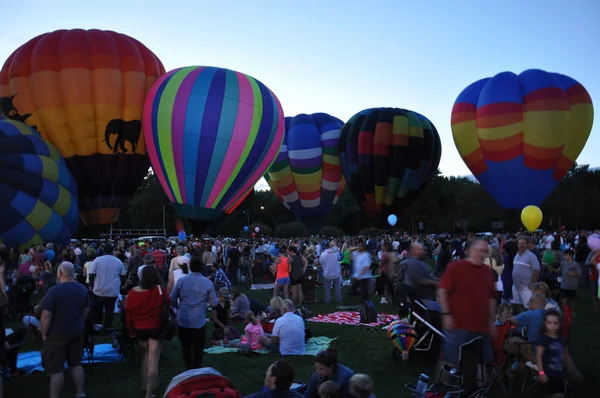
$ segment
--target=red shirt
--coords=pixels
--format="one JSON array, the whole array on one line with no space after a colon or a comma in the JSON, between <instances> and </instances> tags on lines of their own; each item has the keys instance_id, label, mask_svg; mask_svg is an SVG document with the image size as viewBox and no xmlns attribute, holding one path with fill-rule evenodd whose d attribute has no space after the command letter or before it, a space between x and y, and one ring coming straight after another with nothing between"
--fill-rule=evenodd
<instances>
[{"instance_id":1,"label":"red shirt","mask_svg":"<svg viewBox=\"0 0 600 398\"><path fill-rule=\"evenodd\" d=\"M592 266L590 268L590 272L589 279L592 281L597 283L599 278L599 274L597 269L597 265L600 260L600 251L598 251L592 258L591 262Z\"/></svg>"},{"instance_id":2,"label":"red shirt","mask_svg":"<svg viewBox=\"0 0 600 398\"><path fill-rule=\"evenodd\" d=\"M132 334L135 335L135 330L159 329L162 325L163 315L163 297L159 292L158 285L152 289L145 291L138 291L133 289L128 293L125 306L127 327ZM166 295L166 290L162 289L163 295ZM165 297L168 302L168 296Z\"/></svg>"},{"instance_id":3,"label":"red shirt","mask_svg":"<svg viewBox=\"0 0 600 398\"><path fill-rule=\"evenodd\" d=\"M154 250L151 254L154 260L154 265L159 269L164 269L165 267L166 262L167 258L167 253L161 250Z\"/></svg>"},{"instance_id":4,"label":"red shirt","mask_svg":"<svg viewBox=\"0 0 600 398\"><path fill-rule=\"evenodd\" d=\"M478 266L467 260L460 260L450 265L444 274L440 283L439 287L447 291L449 309L454 320L454 325L456 329L484 333L488 331L491 319L490 316L490 300L494 299L496 294L495 289L495 284L492 272L488 266Z\"/></svg>"}]
</instances>

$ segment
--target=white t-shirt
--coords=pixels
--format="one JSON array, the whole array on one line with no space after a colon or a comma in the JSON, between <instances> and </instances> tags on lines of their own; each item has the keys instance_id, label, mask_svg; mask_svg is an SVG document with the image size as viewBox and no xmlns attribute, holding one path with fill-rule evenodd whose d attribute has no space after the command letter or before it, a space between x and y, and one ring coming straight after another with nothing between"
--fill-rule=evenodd
<instances>
[{"instance_id":1,"label":"white t-shirt","mask_svg":"<svg viewBox=\"0 0 600 398\"><path fill-rule=\"evenodd\" d=\"M552 246L552 242L555 240L554 236L550 235L548 235L544 238L545 248L546 249L551 250Z\"/></svg>"},{"instance_id":2,"label":"white t-shirt","mask_svg":"<svg viewBox=\"0 0 600 398\"><path fill-rule=\"evenodd\" d=\"M305 355L305 329L304 320L299 316L291 312L287 312L275 321L275 324L273 330L273 336L279 337L279 349L281 355Z\"/></svg>"},{"instance_id":3,"label":"white t-shirt","mask_svg":"<svg viewBox=\"0 0 600 398\"><path fill-rule=\"evenodd\" d=\"M392 249L395 251L397 251L399 247L400 243L399 241L393 241L392 244Z\"/></svg>"},{"instance_id":4,"label":"white t-shirt","mask_svg":"<svg viewBox=\"0 0 600 398\"><path fill-rule=\"evenodd\" d=\"M120 277L126 275L126 271L122 262L116 257L112 255L103 255L95 259L89 269L89 274L95 275L93 293L98 296L103 297L118 297L121 283Z\"/></svg>"}]
</instances>

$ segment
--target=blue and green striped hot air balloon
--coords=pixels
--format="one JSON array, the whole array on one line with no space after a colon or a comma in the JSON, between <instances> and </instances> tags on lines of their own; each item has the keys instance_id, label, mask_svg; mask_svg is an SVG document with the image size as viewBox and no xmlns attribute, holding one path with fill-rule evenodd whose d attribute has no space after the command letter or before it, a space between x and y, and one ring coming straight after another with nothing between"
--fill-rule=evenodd
<instances>
[{"instance_id":1,"label":"blue and green striped hot air balloon","mask_svg":"<svg viewBox=\"0 0 600 398\"><path fill-rule=\"evenodd\" d=\"M53 145L42 138L40 134L26 124L0 116L0 242L9 247L19 246L23 248L46 242L55 242L61 244L68 244L79 223L78 190L74 179L67 167L65 161Z\"/></svg>"}]
</instances>

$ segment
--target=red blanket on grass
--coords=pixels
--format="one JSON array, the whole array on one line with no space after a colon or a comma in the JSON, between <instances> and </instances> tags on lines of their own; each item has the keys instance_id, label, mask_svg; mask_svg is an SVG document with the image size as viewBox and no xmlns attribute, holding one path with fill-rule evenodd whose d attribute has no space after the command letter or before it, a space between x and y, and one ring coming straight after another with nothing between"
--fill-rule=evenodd
<instances>
[{"instance_id":1,"label":"red blanket on grass","mask_svg":"<svg viewBox=\"0 0 600 398\"><path fill-rule=\"evenodd\" d=\"M387 324L398 319L398 315L393 315L382 313L377 315L380 321L373 323L368 323L366 324L360 323L360 317L359 312L353 311L340 311L332 313L326 314L321 314L306 320L310 322L314 322L338 324L342 324L356 326L360 325L369 326L377 326Z\"/></svg>"}]
</instances>

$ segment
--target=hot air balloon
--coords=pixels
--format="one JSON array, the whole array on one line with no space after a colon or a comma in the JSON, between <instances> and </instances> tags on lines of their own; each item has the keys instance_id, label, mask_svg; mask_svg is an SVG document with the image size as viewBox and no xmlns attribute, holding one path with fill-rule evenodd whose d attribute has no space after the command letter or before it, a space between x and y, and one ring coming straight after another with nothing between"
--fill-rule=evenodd
<instances>
[{"instance_id":1,"label":"hot air balloon","mask_svg":"<svg viewBox=\"0 0 600 398\"><path fill-rule=\"evenodd\" d=\"M393 343L395 348L401 353L410 351L417 339L417 334L415 330L411 325L404 322L400 320L396 320L388 326L388 336Z\"/></svg>"},{"instance_id":2,"label":"hot air balloon","mask_svg":"<svg viewBox=\"0 0 600 398\"><path fill-rule=\"evenodd\" d=\"M339 155L339 138L343 122L336 118L324 113L316 113L311 115L303 114L285 118L285 135L284 140L276 160L265 177L273 192L294 215L308 228L310 233L316 233L323 225L328 215L342 193L345 183L341 169Z\"/></svg>"},{"instance_id":3,"label":"hot air balloon","mask_svg":"<svg viewBox=\"0 0 600 398\"><path fill-rule=\"evenodd\" d=\"M388 224L387 219L389 214L401 215L422 192L426 189L436 173L441 156L441 142L437 130L427 118L413 111L395 108L375 108L361 111L355 115L343 126L340 138L340 155L343 173L353 195L364 211L372 227L385 229Z\"/></svg>"},{"instance_id":4,"label":"hot air balloon","mask_svg":"<svg viewBox=\"0 0 600 398\"><path fill-rule=\"evenodd\" d=\"M79 223L79 211L77 199L77 185L64 160L55 147L42 138L40 134L30 127L23 123L0 117L0 242L11 248L18 244L21 248L27 248L32 245L53 242L61 244L68 244Z\"/></svg>"},{"instance_id":5,"label":"hot air balloon","mask_svg":"<svg viewBox=\"0 0 600 398\"><path fill-rule=\"evenodd\" d=\"M274 161L283 139L284 129L284 118L281 106L275 95L258 80L238 72L216 67L192 66L172 71L161 77L153 86L145 102L143 119L145 140L152 167L161 185L180 216L190 219L195 234L201 232L224 212L230 212L239 204Z\"/></svg>"},{"instance_id":6,"label":"hot air balloon","mask_svg":"<svg viewBox=\"0 0 600 398\"><path fill-rule=\"evenodd\" d=\"M108 224L117 220L120 208L127 204L137 187L148 171L149 164L141 131L141 118L144 99L149 88L164 71L161 61L145 46L129 36L109 31L76 29L55 31L34 38L16 50L5 63L0 73L0 111L10 118L23 121L34 127L55 146L65 159L79 186L79 200L82 220L86 224Z\"/></svg>"},{"instance_id":7,"label":"hot air balloon","mask_svg":"<svg viewBox=\"0 0 600 398\"><path fill-rule=\"evenodd\" d=\"M593 106L590 96L583 86L571 78L560 74L536 70L527 70L519 75L509 72L500 73L493 77L480 80L470 85L458 96L452 111L452 130L455 143L461 157L474 175L493 198L505 209L521 209L529 205L539 206L554 189L573 165L588 139L593 123Z\"/></svg>"}]
</instances>

